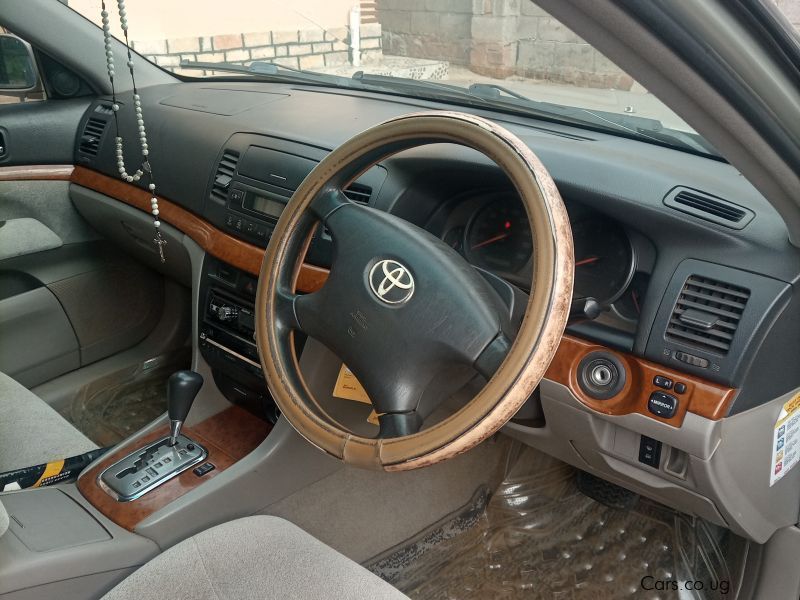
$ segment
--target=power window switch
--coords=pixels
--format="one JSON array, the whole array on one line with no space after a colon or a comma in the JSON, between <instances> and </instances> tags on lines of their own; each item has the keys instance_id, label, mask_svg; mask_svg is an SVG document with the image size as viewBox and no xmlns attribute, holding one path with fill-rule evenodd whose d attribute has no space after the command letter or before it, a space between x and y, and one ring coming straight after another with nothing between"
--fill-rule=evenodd
<instances>
[{"instance_id":1,"label":"power window switch","mask_svg":"<svg viewBox=\"0 0 800 600\"><path fill-rule=\"evenodd\" d=\"M642 435L640 440L639 455L638 459L640 463L644 464L658 470L660 462L662 443L652 438Z\"/></svg>"}]
</instances>

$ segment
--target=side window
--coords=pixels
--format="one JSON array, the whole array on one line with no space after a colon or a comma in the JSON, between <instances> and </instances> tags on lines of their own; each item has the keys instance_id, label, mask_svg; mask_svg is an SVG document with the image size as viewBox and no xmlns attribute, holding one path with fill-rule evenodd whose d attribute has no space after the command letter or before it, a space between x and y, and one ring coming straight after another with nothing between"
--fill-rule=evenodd
<instances>
[{"instance_id":1,"label":"side window","mask_svg":"<svg viewBox=\"0 0 800 600\"><path fill-rule=\"evenodd\" d=\"M6 104L44 100L45 97L36 61L31 48L29 44L0 26L0 104Z\"/></svg>"}]
</instances>

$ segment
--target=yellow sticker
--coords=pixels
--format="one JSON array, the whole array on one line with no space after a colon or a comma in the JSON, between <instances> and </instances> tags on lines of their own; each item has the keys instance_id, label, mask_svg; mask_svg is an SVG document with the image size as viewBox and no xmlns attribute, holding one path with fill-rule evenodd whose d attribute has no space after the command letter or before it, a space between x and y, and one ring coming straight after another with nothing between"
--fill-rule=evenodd
<instances>
[{"instance_id":1,"label":"yellow sticker","mask_svg":"<svg viewBox=\"0 0 800 600\"><path fill-rule=\"evenodd\" d=\"M352 372L342 363L334 388L332 395L337 398L355 401L367 404L372 404L365 390ZM373 408L366 421L376 426L379 426L378 415Z\"/></svg>"},{"instance_id":2,"label":"yellow sticker","mask_svg":"<svg viewBox=\"0 0 800 600\"><path fill-rule=\"evenodd\" d=\"M375 410L373 409L367 419L367 423L368 422L374 425L379 426L378 414L377 414Z\"/></svg>"},{"instance_id":3,"label":"yellow sticker","mask_svg":"<svg viewBox=\"0 0 800 600\"><path fill-rule=\"evenodd\" d=\"M779 481L800 462L800 393L796 393L791 399L784 404L776 421L773 432L770 471L770 487Z\"/></svg>"},{"instance_id":4,"label":"yellow sticker","mask_svg":"<svg viewBox=\"0 0 800 600\"><path fill-rule=\"evenodd\" d=\"M338 398L356 401L368 404L372 404L365 390L352 372L343 363L336 381L332 395Z\"/></svg>"}]
</instances>

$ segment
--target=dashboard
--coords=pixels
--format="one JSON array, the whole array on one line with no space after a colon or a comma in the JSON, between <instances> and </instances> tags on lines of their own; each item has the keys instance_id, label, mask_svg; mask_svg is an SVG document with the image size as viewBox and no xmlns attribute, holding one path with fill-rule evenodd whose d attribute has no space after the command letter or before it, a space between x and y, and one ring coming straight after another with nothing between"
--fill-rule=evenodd
<instances>
[{"instance_id":1,"label":"dashboard","mask_svg":"<svg viewBox=\"0 0 800 600\"><path fill-rule=\"evenodd\" d=\"M603 309L596 319L573 323L567 331L581 338L720 384L741 389L730 413L742 412L788 389L795 383L791 357L762 352L766 338L773 344L787 343L799 325L788 307L800 273L800 261L775 210L728 164L667 148L564 125L469 109L508 128L533 149L553 176L569 212L575 244L575 298L594 298ZM433 102L296 85L207 81L150 87L142 101L152 123L153 161L163 196L220 230L255 247L265 248L280 212L304 177L329 151L363 129L399 114L445 107ZM519 199L507 178L492 161L477 152L450 144L432 144L393 155L364 173L344 191L353 201L396 215L430 231L463 255L470 263L495 274L523 290L531 289L530 261L534 246ZM76 163L113 176L116 171L107 99L98 99L86 113L78 131L103 132L91 143L81 135L75 151ZM329 268L335 257L335 241L321 228L310 244L307 262ZM136 139L135 133L122 124L124 139ZM741 213L741 222L728 222L721 218Z\"/></svg>"}]
</instances>

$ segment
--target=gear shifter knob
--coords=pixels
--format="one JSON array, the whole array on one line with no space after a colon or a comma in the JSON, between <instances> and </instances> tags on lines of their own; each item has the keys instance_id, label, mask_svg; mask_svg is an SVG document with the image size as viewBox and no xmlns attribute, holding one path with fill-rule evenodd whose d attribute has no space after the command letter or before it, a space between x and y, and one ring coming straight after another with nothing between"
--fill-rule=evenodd
<instances>
[{"instance_id":1,"label":"gear shifter knob","mask_svg":"<svg viewBox=\"0 0 800 600\"><path fill-rule=\"evenodd\" d=\"M171 425L170 445L174 446L183 424L187 417L196 396L203 384L203 377L194 371L182 370L174 373L168 380L167 387L168 412Z\"/></svg>"}]
</instances>

